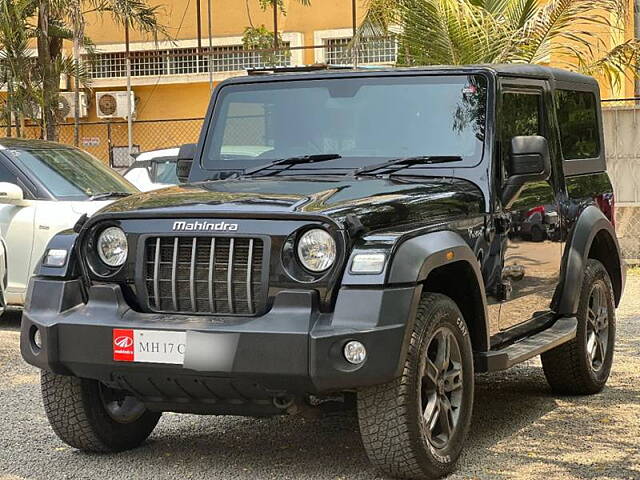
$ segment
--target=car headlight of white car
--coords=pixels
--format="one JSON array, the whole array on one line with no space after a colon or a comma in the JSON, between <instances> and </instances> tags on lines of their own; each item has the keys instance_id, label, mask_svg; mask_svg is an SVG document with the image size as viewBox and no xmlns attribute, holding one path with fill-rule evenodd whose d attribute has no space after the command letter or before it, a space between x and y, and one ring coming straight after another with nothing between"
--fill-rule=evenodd
<instances>
[{"instance_id":1,"label":"car headlight of white car","mask_svg":"<svg viewBox=\"0 0 640 480\"><path fill-rule=\"evenodd\" d=\"M124 232L118 227L112 226L114 227L109 227L100 233L97 243L97 247L99 258L107 265L111 267L118 267L124 264L127 258L128 250L127 238Z\"/></svg>"},{"instance_id":2,"label":"car headlight of white car","mask_svg":"<svg viewBox=\"0 0 640 480\"><path fill-rule=\"evenodd\" d=\"M334 263L336 258L336 242L326 230L316 228L309 230L303 234L298 241L297 250L298 257L302 265L308 270L316 273L325 271L331 267Z\"/></svg>"}]
</instances>

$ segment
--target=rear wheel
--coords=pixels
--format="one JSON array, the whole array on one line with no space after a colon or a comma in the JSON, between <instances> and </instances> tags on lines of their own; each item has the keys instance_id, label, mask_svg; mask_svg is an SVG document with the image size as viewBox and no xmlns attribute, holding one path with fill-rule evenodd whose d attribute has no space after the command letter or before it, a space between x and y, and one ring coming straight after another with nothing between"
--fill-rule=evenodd
<instances>
[{"instance_id":1,"label":"rear wheel","mask_svg":"<svg viewBox=\"0 0 640 480\"><path fill-rule=\"evenodd\" d=\"M452 471L460 454L469 429L472 411L474 388L472 350L467 328L461 313L454 301L442 294L424 294L419 306L402 376L386 384L364 389L358 393L358 412L361 434L366 451L372 463L387 473L400 478L438 478Z\"/></svg>"},{"instance_id":2,"label":"rear wheel","mask_svg":"<svg viewBox=\"0 0 640 480\"><path fill-rule=\"evenodd\" d=\"M603 265L597 260L589 259L586 268L577 312L578 326L575 339L543 354L542 363L545 375L553 390L559 393L580 395L597 393L602 390L609 376L613 359L616 324L613 291L608 273Z\"/></svg>"},{"instance_id":3,"label":"rear wheel","mask_svg":"<svg viewBox=\"0 0 640 480\"><path fill-rule=\"evenodd\" d=\"M112 389L95 380L59 375L43 370L41 378L43 400L46 414L53 429L59 438L69 445L84 451L99 452L111 452L127 450L138 446L150 435L162 414L148 411L142 403L125 392Z\"/></svg>"}]
</instances>

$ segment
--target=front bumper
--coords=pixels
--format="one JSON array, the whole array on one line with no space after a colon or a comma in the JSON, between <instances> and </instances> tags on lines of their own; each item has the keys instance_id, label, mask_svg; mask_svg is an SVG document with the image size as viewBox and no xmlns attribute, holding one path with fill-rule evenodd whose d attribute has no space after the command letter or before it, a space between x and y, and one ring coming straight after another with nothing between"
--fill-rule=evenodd
<instances>
[{"instance_id":1,"label":"front bumper","mask_svg":"<svg viewBox=\"0 0 640 480\"><path fill-rule=\"evenodd\" d=\"M21 352L28 363L55 373L99 380L111 386L128 390L158 410L224 413L265 413L264 408L273 408L273 399L348 390L388 382L400 374L405 353L407 326L411 325L421 287L376 289L366 288L343 288L339 293L334 313L328 314L318 312L316 293L309 291L285 291L277 295L271 309L264 316L243 318L153 314L136 312L127 305L119 286L107 284L91 286L86 304L82 301L80 280L53 280L36 277L30 283L29 297L22 321ZM186 331L186 351L183 365L117 362L113 360L113 331L117 328ZM367 348L367 360L360 366L349 364L342 356L343 345L350 340L360 340ZM220 355L209 354L222 343L230 345L225 361L220 362ZM42 346L39 350L32 341L35 328L40 332Z\"/></svg>"}]
</instances>

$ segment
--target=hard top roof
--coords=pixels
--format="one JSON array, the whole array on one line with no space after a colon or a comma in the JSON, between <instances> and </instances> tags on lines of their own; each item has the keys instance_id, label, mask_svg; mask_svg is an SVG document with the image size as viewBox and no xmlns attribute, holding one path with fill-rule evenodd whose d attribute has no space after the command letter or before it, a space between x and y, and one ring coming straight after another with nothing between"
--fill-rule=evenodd
<instances>
[{"instance_id":1,"label":"hard top roof","mask_svg":"<svg viewBox=\"0 0 640 480\"><path fill-rule=\"evenodd\" d=\"M237 83L269 81L275 78L279 80L289 79L335 77L341 78L353 76L368 76L413 74L417 73L434 74L477 73L482 71L500 76L536 78L557 81L597 85L597 81L592 77L571 71L555 68L531 64L480 64L476 65L437 65L431 66L409 67L366 66L358 68L350 68L346 66L317 65L304 67L289 67L269 69L268 68L252 71L253 75L232 78L222 83Z\"/></svg>"}]
</instances>

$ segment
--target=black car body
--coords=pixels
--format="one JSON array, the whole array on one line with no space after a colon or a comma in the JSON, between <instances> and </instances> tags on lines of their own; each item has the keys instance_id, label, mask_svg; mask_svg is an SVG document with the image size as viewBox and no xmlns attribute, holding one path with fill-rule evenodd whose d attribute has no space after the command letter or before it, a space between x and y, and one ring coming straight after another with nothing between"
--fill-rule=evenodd
<instances>
[{"instance_id":1,"label":"black car body","mask_svg":"<svg viewBox=\"0 0 640 480\"><path fill-rule=\"evenodd\" d=\"M598 84L589 77L553 69L525 65L452 67L366 71L337 71L251 76L228 80L216 88L193 160L188 185L132 196L109 206L80 226L55 238L49 248L69 250L69 261L62 267L41 266L32 280L22 328L22 354L29 363L56 374L95 380L136 397L151 411L260 415L282 413L308 399L387 384L403 375L419 304L426 291L452 298L466 322L476 372L497 371L572 341L580 330L576 317L582 281L589 258L601 262L609 275L616 306L624 289L624 273L613 225L614 195L605 168ZM224 144L230 121L222 120L234 107L245 116L256 115L255 103L242 103L259 89L276 88L280 92L330 83L329 92L306 92L298 98L322 98L339 113L322 128L344 119L343 105L356 102L361 87L350 89L350 85L436 84L444 77L463 106L453 110L451 130L473 132L460 156L449 147L413 158L421 152L408 141L405 163L393 163L394 155L360 155L312 162L305 159L279 164L261 152L224 154L224 145L212 154L216 140ZM186 346L182 365L114 361L116 330L184 331ZM327 270L317 273L302 266L296 244L309 229L323 229L335 241L335 261ZM122 267L108 268L95 254L99 233L113 226L123 229L128 243L128 258ZM539 206L554 214L541 239L522 232L522 222ZM378 272L353 272L354 258L372 253L383 259ZM356 340L366 347L366 361L356 365L345 358L344 345ZM299 151L288 145L292 158L313 153L329 154L326 143L350 144L339 134L316 142L322 152ZM402 128L424 131L426 125L442 136L436 123L418 125L429 111L427 106ZM287 124L300 136L309 135L302 117ZM276 106L264 104L266 123L282 115ZM567 108L580 109L583 124L574 124ZM361 116L357 128L384 133L383 127L362 125ZM256 137L271 135L276 145L280 134L266 130ZM240 103L225 105L225 96L234 94ZM400 132L391 113L387 129ZM42 337L38 347L34 342L35 331Z\"/></svg>"}]
</instances>

